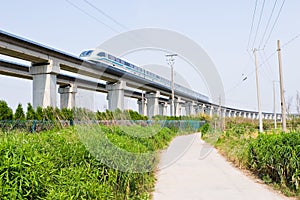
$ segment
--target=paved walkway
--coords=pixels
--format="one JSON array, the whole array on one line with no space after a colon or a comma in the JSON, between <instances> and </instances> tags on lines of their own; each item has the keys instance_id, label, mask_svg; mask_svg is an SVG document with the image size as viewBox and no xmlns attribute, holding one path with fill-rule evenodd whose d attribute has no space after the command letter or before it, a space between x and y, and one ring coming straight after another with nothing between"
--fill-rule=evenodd
<instances>
[{"instance_id":1,"label":"paved walkway","mask_svg":"<svg viewBox=\"0 0 300 200\"><path fill-rule=\"evenodd\" d=\"M200 133L187 136L180 136L174 139L169 147L161 156L160 169L157 173L157 181L153 195L153 200L228 200L247 200L269 200L290 199L271 190L263 184L256 182L255 179L247 177L240 171L235 168L229 163L212 148L200 139ZM180 155L180 151L184 150L186 149L185 153Z\"/></svg>"}]
</instances>

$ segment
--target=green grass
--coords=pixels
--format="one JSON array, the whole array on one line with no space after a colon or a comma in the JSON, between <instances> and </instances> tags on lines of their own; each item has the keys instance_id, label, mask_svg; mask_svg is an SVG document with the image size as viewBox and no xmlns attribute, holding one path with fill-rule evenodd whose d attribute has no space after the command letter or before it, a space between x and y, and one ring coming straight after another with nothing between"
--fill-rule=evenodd
<instances>
[{"instance_id":1,"label":"green grass","mask_svg":"<svg viewBox=\"0 0 300 200\"><path fill-rule=\"evenodd\" d=\"M0 133L0 199L150 199L150 193L153 188L155 180L153 171L146 171L139 173L132 173L108 167L100 162L102 153L97 150L102 143L96 140L102 137L107 138L113 146L120 148L127 152L140 153L154 152L161 148L165 148L175 133L166 128L154 127L114 127L94 126L92 127L70 127L65 129L42 132L37 134L23 133ZM136 164L143 165L148 164L150 169L154 169L157 162L157 154L153 153L151 159L135 160L130 160L124 163L129 165ZM114 151L107 154L118 158ZM141 135L148 136L150 134L155 134L150 137L136 137Z\"/></svg>"}]
</instances>

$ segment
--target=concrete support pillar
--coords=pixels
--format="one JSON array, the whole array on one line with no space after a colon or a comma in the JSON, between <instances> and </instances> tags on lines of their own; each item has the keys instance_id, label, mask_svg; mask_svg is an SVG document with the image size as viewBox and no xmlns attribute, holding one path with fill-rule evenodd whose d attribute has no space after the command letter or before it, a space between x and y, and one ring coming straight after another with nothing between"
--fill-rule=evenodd
<instances>
[{"instance_id":1,"label":"concrete support pillar","mask_svg":"<svg viewBox=\"0 0 300 200\"><path fill-rule=\"evenodd\" d=\"M146 116L147 114L147 105L145 99L144 100L140 99L136 102L138 103L139 114Z\"/></svg>"},{"instance_id":2,"label":"concrete support pillar","mask_svg":"<svg viewBox=\"0 0 300 200\"><path fill-rule=\"evenodd\" d=\"M224 119L226 116L227 111L224 107L224 109L222 109L222 115Z\"/></svg>"},{"instance_id":3,"label":"concrete support pillar","mask_svg":"<svg viewBox=\"0 0 300 200\"><path fill-rule=\"evenodd\" d=\"M210 111L209 116L212 117L214 113L213 112L214 108L211 104L210 109Z\"/></svg>"},{"instance_id":4,"label":"concrete support pillar","mask_svg":"<svg viewBox=\"0 0 300 200\"><path fill-rule=\"evenodd\" d=\"M248 118L251 119L252 119L252 113L248 113Z\"/></svg>"},{"instance_id":5,"label":"concrete support pillar","mask_svg":"<svg viewBox=\"0 0 300 200\"><path fill-rule=\"evenodd\" d=\"M195 102L186 102L185 106L186 112L187 117L189 115L194 115L195 114L194 103Z\"/></svg>"},{"instance_id":6,"label":"concrete support pillar","mask_svg":"<svg viewBox=\"0 0 300 200\"><path fill-rule=\"evenodd\" d=\"M77 86L75 85L70 85L72 86L64 87L59 87L58 92L60 95L60 105L61 109L64 108L66 108L71 109L75 107L75 95L77 92Z\"/></svg>"},{"instance_id":7,"label":"concrete support pillar","mask_svg":"<svg viewBox=\"0 0 300 200\"><path fill-rule=\"evenodd\" d=\"M34 76L33 77L33 106L35 109L39 106L43 107L44 108L48 106L55 107L57 106L56 97L57 99L57 87L56 89L57 81L57 76L60 72L60 68L59 63L56 62L50 59L49 63L44 63L40 65L38 64L33 64L29 69L29 73Z\"/></svg>"},{"instance_id":8,"label":"concrete support pillar","mask_svg":"<svg viewBox=\"0 0 300 200\"><path fill-rule=\"evenodd\" d=\"M233 118L235 115L235 111L231 110L229 112L229 117Z\"/></svg>"},{"instance_id":9,"label":"concrete support pillar","mask_svg":"<svg viewBox=\"0 0 300 200\"><path fill-rule=\"evenodd\" d=\"M257 119L257 113L253 113L253 119Z\"/></svg>"},{"instance_id":10,"label":"concrete support pillar","mask_svg":"<svg viewBox=\"0 0 300 200\"><path fill-rule=\"evenodd\" d=\"M107 83L106 88L108 91L107 99L108 101L108 108L110 111L114 111L117 109L124 110L124 91L126 88L126 82L124 81L118 81L120 82L112 83Z\"/></svg>"},{"instance_id":11,"label":"concrete support pillar","mask_svg":"<svg viewBox=\"0 0 300 200\"><path fill-rule=\"evenodd\" d=\"M237 111L233 111L233 117L236 118L237 116Z\"/></svg>"},{"instance_id":12,"label":"concrete support pillar","mask_svg":"<svg viewBox=\"0 0 300 200\"><path fill-rule=\"evenodd\" d=\"M167 104L163 102L161 103L159 103L159 115L163 116L167 115Z\"/></svg>"},{"instance_id":13,"label":"concrete support pillar","mask_svg":"<svg viewBox=\"0 0 300 200\"><path fill-rule=\"evenodd\" d=\"M277 114L277 120L282 121L282 115L281 114Z\"/></svg>"},{"instance_id":14,"label":"concrete support pillar","mask_svg":"<svg viewBox=\"0 0 300 200\"><path fill-rule=\"evenodd\" d=\"M232 111L231 110L227 110L227 117L231 117L231 113Z\"/></svg>"},{"instance_id":15,"label":"concrete support pillar","mask_svg":"<svg viewBox=\"0 0 300 200\"><path fill-rule=\"evenodd\" d=\"M146 93L145 98L146 96L147 102L147 115L149 118L153 118L152 117L159 114L159 103L158 99L159 101L160 92L157 92L153 93Z\"/></svg>"},{"instance_id":16,"label":"concrete support pillar","mask_svg":"<svg viewBox=\"0 0 300 200\"><path fill-rule=\"evenodd\" d=\"M177 98L176 98L174 102L175 112L175 116L177 116L177 117L181 115L181 98L179 97Z\"/></svg>"},{"instance_id":17,"label":"concrete support pillar","mask_svg":"<svg viewBox=\"0 0 300 200\"><path fill-rule=\"evenodd\" d=\"M195 113L196 115L200 114L201 110L201 105L197 105L196 103L194 110L195 108Z\"/></svg>"},{"instance_id":18,"label":"concrete support pillar","mask_svg":"<svg viewBox=\"0 0 300 200\"><path fill-rule=\"evenodd\" d=\"M199 111L203 114L205 114L205 106L206 108L205 104L202 104L201 109L201 111Z\"/></svg>"}]
</instances>

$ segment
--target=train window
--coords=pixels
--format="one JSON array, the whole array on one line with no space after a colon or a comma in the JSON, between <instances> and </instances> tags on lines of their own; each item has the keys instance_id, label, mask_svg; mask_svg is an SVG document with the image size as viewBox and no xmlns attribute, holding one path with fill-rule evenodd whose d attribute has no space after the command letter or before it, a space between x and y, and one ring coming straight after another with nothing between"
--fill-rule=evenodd
<instances>
[{"instance_id":1,"label":"train window","mask_svg":"<svg viewBox=\"0 0 300 200\"><path fill-rule=\"evenodd\" d=\"M86 51L83 51L80 55L79 57L83 57L90 56L93 51L94 50L90 50Z\"/></svg>"},{"instance_id":2,"label":"train window","mask_svg":"<svg viewBox=\"0 0 300 200\"><path fill-rule=\"evenodd\" d=\"M124 63L126 64L124 65L129 66L129 63L127 62Z\"/></svg>"},{"instance_id":3,"label":"train window","mask_svg":"<svg viewBox=\"0 0 300 200\"><path fill-rule=\"evenodd\" d=\"M93 50L90 50L86 52L86 56L90 56L92 54Z\"/></svg>"},{"instance_id":4,"label":"train window","mask_svg":"<svg viewBox=\"0 0 300 200\"><path fill-rule=\"evenodd\" d=\"M97 54L97 55L101 57L105 57L105 52L101 52Z\"/></svg>"},{"instance_id":5,"label":"train window","mask_svg":"<svg viewBox=\"0 0 300 200\"><path fill-rule=\"evenodd\" d=\"M113 60L113 56L109 54L108 53L108 58L112 60Z\"/></svg>"},{"instance_id":6,"label":"train window","mask_svg":"<svg viewBox=\"0 0 300 200\"><path fill-rule=\"evenodd\" d=\"M84 57L85 53L85 51L83 52L78 56L80 57Z\"/></svg>"}]
</instances>

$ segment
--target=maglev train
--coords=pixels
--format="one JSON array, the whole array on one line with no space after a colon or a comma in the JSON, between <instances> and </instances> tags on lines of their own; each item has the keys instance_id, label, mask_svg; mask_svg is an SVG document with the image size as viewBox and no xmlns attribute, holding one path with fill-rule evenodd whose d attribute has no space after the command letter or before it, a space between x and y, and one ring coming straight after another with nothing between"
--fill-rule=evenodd
<instances>
[{"instance_id":1,"label":"maglev train","mask_svg":"<svg viewBox=\"0 0 300 200\"><path fill-rule=\"evenodd\" d=\"M103 62L113 66L114 67L135 75L140 77L163 85L166 87L171 88L171 81L156 74L130 63L129 62L122 59L114 56L102 50L86 50L81 53L79 57L85 60L87 60L95 62ZM177 90L178 92L186 94L195 98L202 101L208 102L209 100L207 96L203 95L192 90L175 83L174 86L175 94Z\"/></svg>"}]
</instances>

